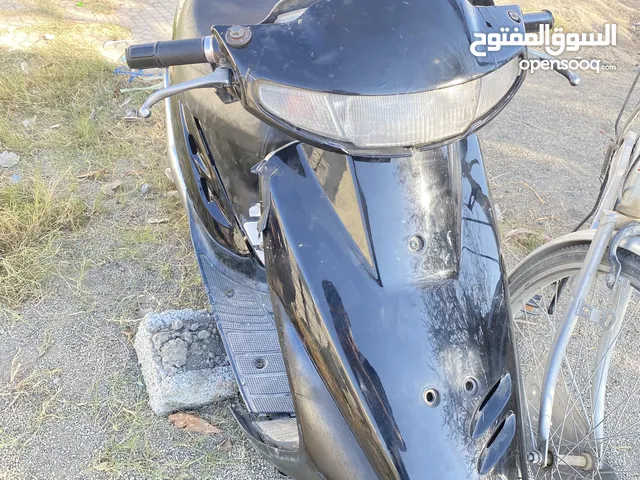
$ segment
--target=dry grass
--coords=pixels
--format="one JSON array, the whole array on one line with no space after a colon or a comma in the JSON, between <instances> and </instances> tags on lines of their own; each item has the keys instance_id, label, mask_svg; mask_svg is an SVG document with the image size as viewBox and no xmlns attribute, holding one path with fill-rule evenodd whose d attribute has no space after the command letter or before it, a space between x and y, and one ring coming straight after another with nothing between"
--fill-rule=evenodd
<instances>
[{"instance_id":1,"label":"dry grass","mask_svg":"<svg viewBox=\"0 0 640 480\"><path fill-rule=\"evenodd\" d=\"M210 472L227 458L219 449L226 438L222 436L216 438L207 435L195 434L177 430L170 426L167 420L154 417L148 407L144 394L132 392L131 384L135 380L122 373L115 373L95 383L92 388L92 400L90 404L95 420L107 434L107 439L91 467L94 470L105 473L110 478L130 477L135 474L151 479L182 478L191 478L194 466ZM170 435L172 443L181 448L181 454L175 457L167 457L158 446L159 440L157 434Z\"/></svg>"},{"instance_id":2,"label":"dry grass","mask_svg":"<svg viewBox=\"0 0 640 480\"><path fill-rule=\"evenodd\" d=\"M109 433L109 438L101 453L92 466L95 470L107 473L111 477L116 477L122 473L132 474L133 472L160 479L164 471L161 465L161 456L151 449L147 440L153 418L147 407L144 396L132 394L130 382L122 373L115 373L107 377L99 380L91 387L91 407L96 423Z\"/></svg>"},{"instance_id":3,"label":"dry grass","mask_svg":"<svg viewBox=\"0 0 640 480\"><path fill-rule=\"evenodd\" d=\"M37 21L22 30L37 34L52 33L55 40L41 41L28 50L0 51L0 149L19 153L21 163L9 169L0 168L0 313L8 313L11 328L51 299L41 298L53 293L64 301L71 299L78 316L90 324L118 324L129 337L142 307L205 306L206 300L189 238L184 213L175 198L165 195L175 187L165 178L164 132L161 108L150 121L126 120L128 110L136 110L148 92L121 93L122 87L150 85L114 74L114 67L84 38L123 38L125 32L110 25L68 23L47 0L29 0ZM88 392L79 398L64 388L80 357L70 350L63 377L56 368L47 367L62 344L57 323L50 326L23 348L13 358L6 385L0 384L0 412L20 420L0 426L0 448L4 454L21 458L19 452L38 447L44 427L52 427L60 417L72 423L84 417L100 440L100 449L90 463L83 465L88 476L103 478L189 478L195 468L204 477L228 458L246 454L246 445L234 441L232 454L220 446L228 437L198 437L176 429L150 412L138 372L126 367L109 376L97 371L94 385L89 390L90 378L81 378ZM129 290L112 290L113 272L122 273L123 285L128 285L127 272L133 271L137 283ZM116 179L122 185L113 193L106 186ZM228 414L225 431L237 433ZM168 218L167 223L149 224L149 218ZM97 342L98 337L82 335L82 342ZM142 195L140 186L150 184L149 193ZM102 271L110 272L111 278L101 278ZM113 311L111 323L106 317ZM18 328L28 324L25 318Z\"/></svg>"},{"instance_id":4,"label":"dry grass","mask_svg":"<svg viewBox=\"0 0 640 480\"><path fill-rule=\"evenodd\" d=\"M61 186L60 180L48 181L36 173L33 177L22 180L16 183L0 183L0 306L7 308L15 307L25 300L37 294L44 278L52 273L52 265L56 252L56 240L63 232L79 228L85 221L84 215L86 207L83 201L76 197L71 189Z\"/></svg>"},{"instance_id":5,"label":"dry grass","mask_svg":"<svg viewBox=\"0 0 640 480\"><path fill-rule=\"evenodd\" d=\"M48 16L54 18L62 18L64 14L64 10L53 1L51 0L20 0L20 3L30 8L34 13Z\"/></svg>"},{"instance_id":6,"label":"dry grass","mask_svg":"<svg viewBox=\"0 0 640 480\"><path fill-rule=\"evenodd\" d=\"M80 40L85 30L95 31L110 30L110 26L77 25L63 35L64 22L44 23L38 27L44 32L55 32L55 39L42 45L38 43L31 51L0 52L0 107L5 113L0 119L0 141L5 149L33 157L43 154L47 159L86 168L86 164L103 164L133 151L132 145L118 140L130 138L117 106L123 102L117 87L125 79L114 79L113 66L103 59L97 51Z\"/></svg>"},{"instance_id":7,"label":"dry grass","mask_svg":"<svg viewBox=\"0 0 640 480\"><path fill-rule=\"evenodd\" d=\"M127 77L114 74L114 68L86 38L122 38L128 36L126 29L109 24L80 24L42 13L48 2L32 0L34 24L24 27L25 31L54 34L54 40L38 43L28 50L0 51L0 148L20 154L20 165L13 170L0 171L0 310L14 309L43 291L43 282L55 270L62 237L83 227L92 216L108 213L101 185L118 178L125 182L125 187L117 193L117 202L124 206L141 183L150 183L154 191L161 193L171 188L164 174L164 134L160 110L152 121L126 121L127 112L141 103L147 92L122 94L119 89L129 85ZM161 201L172 224L180 226L163 236L185 236L184 221L175 200L168 198ZM127 245L132 260L141 244L160 242L145 226L138 237ZM103 172L96 178L78 180L77 176L96 170ZM15 171L21 180L9 177ZM148 86L142 82L133 86ZM189 269L195 270L192 260Z\"/></svg>"}]
</instances>

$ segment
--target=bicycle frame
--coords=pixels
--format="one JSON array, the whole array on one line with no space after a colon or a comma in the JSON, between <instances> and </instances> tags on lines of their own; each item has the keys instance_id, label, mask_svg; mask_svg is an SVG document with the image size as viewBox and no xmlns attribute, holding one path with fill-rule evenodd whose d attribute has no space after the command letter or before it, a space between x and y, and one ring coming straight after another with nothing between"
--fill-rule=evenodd
<instances>
[{"instance_id":1,"label":"bicycle frame","mask_svg":"<svg viewBox=\"0 0 640 480\"><path fill-rule=\"evenodd\" d=\"M548 453L554 396L563 358L576 325L580 318L602 324L603 330L596 356L597 365L592 389L593 418L591 428L600 455L604 436L604 404L607 378L613 351L631 295L631 286L628 280L619 277L620 269L611 272L607 284L614 292L614 309L604 314L585 302L608 247L613 265L617 264L616 249L620 242L630 236L638 236L638 218L626 215L617 210L619 205L619 192L630 177L640 175L638 168L630 168L632 161L639 162L637 149L638 135L630 130L614 152L609 176L591 228L596 230L585 261L578 275L569 306L565 312L561 325L556 333L547 363L541 391L541 399L538 432L538 451L531 452L528 459L531 463L547 466L550 460ZM582 468L594 468L591 459L581 456L567 456L566 461Z\"/></svg>"}]
</instances>

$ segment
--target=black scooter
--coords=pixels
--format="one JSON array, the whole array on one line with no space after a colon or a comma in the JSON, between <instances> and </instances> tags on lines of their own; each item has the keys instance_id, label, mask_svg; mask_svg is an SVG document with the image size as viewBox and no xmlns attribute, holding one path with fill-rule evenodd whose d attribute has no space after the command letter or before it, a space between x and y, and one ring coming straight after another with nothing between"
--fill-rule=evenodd
<instances>
[{"instance_id":1,"label":"black scooter","mask_svg":"<svg viewBox=\"0 0 640 480\"><path fill-rule=\"evenodd\" d=\"M522 391L513 339L505 269L500 252L499 237L481 151L475 131L495 117L515 95L525 76L518 63L528 55L524 46L507 46L479 57L470 52L474 33L500 33L502 28L535 30L554 21L550 13L523 14L518 6L475 5L466 0L279 0L182 0L176 16L172 41L128 47L127 62L131 68L168 68L163 89L151 95L139 113L148 117L152 105L165 99L170 165L190 221L192 238L211 305L245 404L233 413L256 450L286 474L297 479L511 479L527 477Z\"/></svg>"}]
</instances>

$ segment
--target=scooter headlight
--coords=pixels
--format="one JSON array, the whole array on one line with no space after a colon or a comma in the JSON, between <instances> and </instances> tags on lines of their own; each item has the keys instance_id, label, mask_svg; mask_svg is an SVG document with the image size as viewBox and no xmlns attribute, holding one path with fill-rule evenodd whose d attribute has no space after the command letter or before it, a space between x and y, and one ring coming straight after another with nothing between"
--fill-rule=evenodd
<instances>
[{"instance_id":1,"label":"scooter headlight","mask_svg":"<svg viewBox=\"0 0 640 480\"><path fill-rule=\"evenodd\" d=\"M521 73L519 66L520 57L516 57L503 66L483 76L467 82L434 90L401 95L369 96L346 95L320 92L297 88L262 80L257 82L257 98L262 107L272 115L296 127L334 140L348 142L360 148L408 147L431 144L463 134L477 120L483 117L505 97L515 83Z\"/></svg>"}]
</instances>

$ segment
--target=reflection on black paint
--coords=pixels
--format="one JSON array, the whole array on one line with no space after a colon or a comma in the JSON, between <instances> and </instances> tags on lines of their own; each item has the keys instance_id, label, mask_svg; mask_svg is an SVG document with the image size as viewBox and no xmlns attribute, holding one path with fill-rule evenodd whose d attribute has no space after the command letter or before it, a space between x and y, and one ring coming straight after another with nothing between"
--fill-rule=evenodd
<instances>
[{"instance_id":1,"label":"reflection on black paint","mask_svg":"<svg viewBox=\"0 0 640 480\"><path fill-rule=\"evenodd\" d=\"M284 307L315 366L378 476L385 479L478 478L477 459L493 429L478 439L471 438L471 421L483 394L507 371L515 375L508 304L497 236L485 172L476 138L472 136L451 147L418 153L413 157L373 163L334 154L326 171L319 157L311 161L306 156L314 150L295 146L282 153L281 175L271 178L272 206L266 238L269 283ZM368 242L372 245L379 279L371 276L363 257L354 255L354 228L345 226L344 213L361 210ZM358 202L339 214L336 208L340 182L331 174L353 177ZM512 447L491 473L481 478L518 478L517 450ZM430 386L440 390L441 403L432 409L423 402L423 391ZM425 237L425 250L417 254L408 250L407 239L415 233ZM464 379L470 375L478 379L481 394L472 398L464 393ZM518 411L513 397L507 409ZM434 224L432 216L445 215ZM312 459L320 467L325 459ZM437 273L444 270L448 273L438 278Z\"/></svg>"},{"instance_id":2,"label":"reflection on black paint","mask_svg":"<svg viewBox=\"0 0 640 480\"><path fill-rule=\"evenodd\" d=\"M330 308L335 328L346 356L376 421L388 448L397 455L397 450L406 452L406 446L393 417L393 411L387 397L382 383L374 368L359 350L352 334L349 319L339 294L333 284L329 281L323 279L322 286L326 300Z\"/></svg>"}]
</instances>

